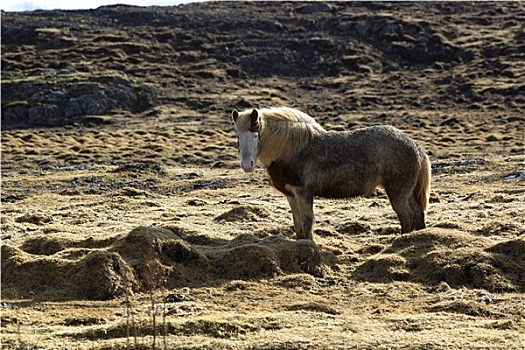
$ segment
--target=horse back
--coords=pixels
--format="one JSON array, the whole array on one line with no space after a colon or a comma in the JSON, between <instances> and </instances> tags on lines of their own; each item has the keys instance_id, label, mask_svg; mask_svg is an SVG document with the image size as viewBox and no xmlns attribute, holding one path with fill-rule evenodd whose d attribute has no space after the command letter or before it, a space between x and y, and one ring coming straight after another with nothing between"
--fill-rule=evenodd
<instances>
[{"instance_id":1,"label":"horse back","mask_svg":"<svg viewBox=\"0 0 525 350\"><path fill-rule=\"evenodd\" d=\"M353 131L333 132L320 135L310 142L304 153L297 157L305 159L320 166L324 165L354 164L359 166L388 167L392 168L396 162L411 163L419 159L421 151L419 146L411 139L398 129L391 126L374 126Z\"/></svg>"}]
</instances>

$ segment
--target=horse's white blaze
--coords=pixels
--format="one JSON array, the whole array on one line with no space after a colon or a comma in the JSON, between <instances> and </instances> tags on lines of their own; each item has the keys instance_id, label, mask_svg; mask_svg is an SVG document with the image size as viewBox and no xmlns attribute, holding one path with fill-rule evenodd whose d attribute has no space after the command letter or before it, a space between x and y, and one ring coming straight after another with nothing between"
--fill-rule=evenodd
<instances>
[{"instance_id":1,"label":"horse's white blaze","mask_svg":"<svg viewBox=\"0 0 525 350\"><path fill-rule=\"evenodd\" d=\"M259 141L258 134L253 132L243 132L238 134L239 140L239 150L241 158L241 167L244 172L252 172L254 171L257 159L259 146Z\"/></svg>"}]
</instances>

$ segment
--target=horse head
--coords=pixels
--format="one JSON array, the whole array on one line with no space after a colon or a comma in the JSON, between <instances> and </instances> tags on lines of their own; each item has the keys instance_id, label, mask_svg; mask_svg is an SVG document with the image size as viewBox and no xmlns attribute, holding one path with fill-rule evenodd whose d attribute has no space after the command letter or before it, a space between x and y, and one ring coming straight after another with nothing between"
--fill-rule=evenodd
<instances>
[{"instance_id":1,"label":"horse head","mask_svg":"<svg viewBox=\"0 0 525 350\"><path fill-rule=\"evenodd\" d=\"M238 141L238 147L241 158L241 168L246 172L252 172L254 171L258 156L260 152L260 146L259 133L261 128L259 115L256 109L253 109L251 113L248 115L249 112L245 112L239 113L236 109L232 113L232 117L237 135Z\"/></svg>"}]
</instances>

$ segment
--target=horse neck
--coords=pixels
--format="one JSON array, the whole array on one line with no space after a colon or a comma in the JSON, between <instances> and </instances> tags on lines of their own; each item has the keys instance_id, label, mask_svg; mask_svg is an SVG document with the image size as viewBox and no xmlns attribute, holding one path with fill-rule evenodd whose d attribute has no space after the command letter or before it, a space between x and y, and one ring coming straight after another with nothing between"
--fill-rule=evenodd
<instances>
[{"instance_id":1,"label":"horse neck","mask_svg":"<svg viewBox=\"0 0 525 350\"><path fill-rule=\"evenodd\" d=\"M305 124L298 128L289 128L293 123L288 123L281 121L271 121L269 120L262 123L262 128L260 132L260 137L261 149L258 159L267 167L273 162L287 162L296 154L304 148L316 134L324 132L324 129L318 124L313 125Z\"/></svg>"},{"instance_id":2,"label":"horse neck","mask_svg":"<svg viewBox=\"0 0 525 350\"><path fill-rule=\"evenodd\" d=\"M274 134L264 133L266 132L260 132L260 152L258 158L262 164L267 168L272 162L282 160L283 156L282 152L278 149L286 147L284 141L278 137ZM276 146L277 144L282 146L278 147Z\"/></svg>"}]
</instances>

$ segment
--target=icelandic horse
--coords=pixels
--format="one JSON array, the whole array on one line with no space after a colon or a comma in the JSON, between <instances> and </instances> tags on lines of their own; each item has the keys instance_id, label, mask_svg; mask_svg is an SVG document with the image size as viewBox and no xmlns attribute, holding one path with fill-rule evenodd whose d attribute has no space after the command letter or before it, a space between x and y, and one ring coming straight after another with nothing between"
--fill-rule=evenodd
<instances>
[{"instance_id":1,"label":"icelandic horse","mask_svg":"<svg viewBox=\"0 0 525 350\"><path fill-rule=\"evenodd\" d=\"M273 186L286 196L292 211L293 221L297 239L313 239L313 226L314 222L313 203L314 196L329 198L348 198L369 195L379 185L384 188L392 206L401 223L401 232L405 233L425 228L425 212L428 208L431 172L430 162L424 148L393 126L373 126L350 131L328 132L310 116L298 110L284 107L261 109L250 109L240 112L233 110L232 117L237 136L242 169L246 172L253 172L258 159L266 168Z\"/></svg>"}]
</instances>

